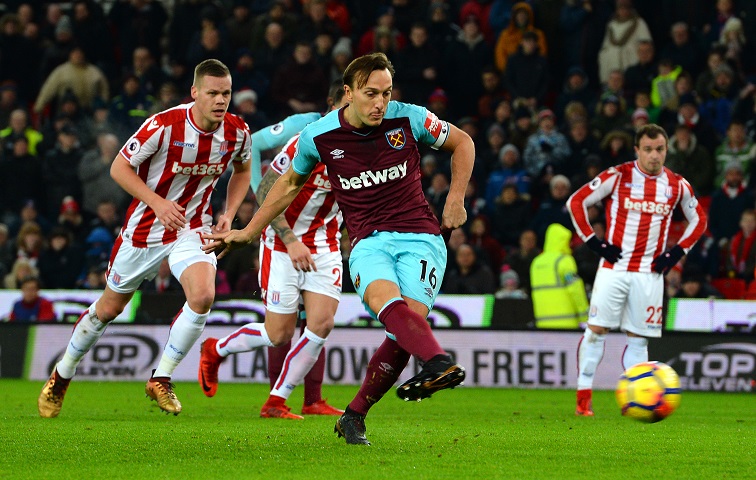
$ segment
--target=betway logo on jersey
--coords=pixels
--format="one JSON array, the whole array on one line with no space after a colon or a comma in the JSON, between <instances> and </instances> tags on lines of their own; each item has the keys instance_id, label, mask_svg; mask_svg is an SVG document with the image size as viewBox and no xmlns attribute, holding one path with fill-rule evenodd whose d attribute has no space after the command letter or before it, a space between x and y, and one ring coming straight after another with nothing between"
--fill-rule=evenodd
<instances>
[{"instance_id":1,"label":"betway logo on jersey","mask_svg":"<svg viewBox=\"0 0 756 480\"><path fill-rule=\"evenodd\" d=\"M331 190L331 185L329 180L321 175L322 174L318 173L313 180L313 183L316 187L321 188L327 190Z\"/></svg>"},{"instance_id":2,"label":"betway logo on jersey","mask_svg":"<svg viewBox=\"0 0 756 480\"><path fill-rule=\"evenodd\" d=\"M221 164L182 164L178 162L174 162L171 171L176 174L205 176L214 175L221 175L224 171L225 165Z\"/></svg>"},{"instance_id":3,"label":"betway logo on jersey","mask_svg":"<svg viewBox=\"0 0 756 480\"><path fill-rule=\"evenodd\" d=\"M669 204L643 200L644 201L637 200L633 200L629 197L625 197L624 202L624 208L628 210L633 210L645 213L657 214L667 216L671 212L671 207Z\"/></svg>"},{"instance_id":4,"label":"betway logo on jersey","mask_svg":"<svg viewBox=\"0 0 756 480\"><path fill-rule=\"evenodd\" d=\"M361 172L358 176L347 178L337 175L339 179L341 186L344 190L353 189L359 189L381 184L391 180L405 177L407 172L407 162L384 169L376 171L369 170Z\"/></svg>"}]
</instances>

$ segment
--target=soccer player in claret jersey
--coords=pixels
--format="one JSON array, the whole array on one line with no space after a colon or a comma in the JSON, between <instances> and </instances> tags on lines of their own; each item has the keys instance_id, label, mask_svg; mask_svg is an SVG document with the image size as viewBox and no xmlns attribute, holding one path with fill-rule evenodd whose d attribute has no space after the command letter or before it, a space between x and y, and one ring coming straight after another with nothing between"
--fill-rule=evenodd
<instances>
[{"instance_id":1,"label":"soccer player in claret jersey","mask_svg":"<svg viewBox=\"0 0 756 480\"><path fill-rule=\"evenodd\" d=\"M383 53L374 53L354 59L344 72L343 79L347 106L305 127L291 168L275 183L259 211L243 230L205 236L212 242L202 248L223 255L227 250L247 244L293 201L317 164L324 163L336 199L344 214L347 230L353 245L350 262L352 280L368 311L386 325L387 337L370 360L366 377L357 395L337 422L335 431L350 444L367 444L364 419L369 409L393 386L412 354L424 364L421 372L397 388L397 395L406 400L421 400L442 389L455 387L464 381L465 371L438 344L426 319L435 299L446 265L446 249L440 231L457 228L465 222L464 195L474 163L474 144L467 134L422 107L391 101L394 68ZM419 142L452 152L452 179L440 226L427 202L421 188Z\"/></svg>"},{"instance_id":2,"label":"soccer player in claret jersey","mask_svg":"<svg viewBox=\"0 0 756 480\"><path fill-rule=\"evenodd\" d=\"M39 414L44 417L56 417L60 412L66 391L80 361L103 334L108 324L121 313L143 280L154 278L163 259L167 258L173 275L180 281L187 300L173 321L161 359L145 387L145 392L163 411L177 415L182 409L169 377L202 333L215 293L216 257L202 252L202 233L227 231L249 187L250 175L249 164L250 130L241 118L227 112L232 93L231 75L227 67L219 60L209 59L196 65L191 93L194 102L177 106L150 117L126 143L112 163L111 174L116 182L134 197L126 215L124 225L111 253L104 293L79 317L63 358L58 362L38 399ZM217 224L211 228L213 218L209 198L219 178L230 165L234 170L229 182L225 210L218 218Z\"/></svg>"},{"instance_id":3,"label":"soccer player in claret jersey","mask_svg":"<svg viewBox=\"0 0 756 480\"><path fill-rule=\"evenodd\" d=\"M328 181L324 164L319 164L292 205L263 231L263 241L260 248L260 283L266 311L265 323L249 323L221 339L209 338L202 343L198 380L206 396L213 397L217 391L219 365L230 355L265 346L271 347L289 344L296 326L300 300L304 301L307 324L297 343L287 353L277 369L268 399L261 409L261 417L272 418L302 419L302 416L292 413L285 402L294 389L319 362L319 374L307 386L302 414L340 415L344 412L329 405L321 397L322 374L325 361L323 350L326 338L334 326L334 316L340 299L342 276L339 227L342 217ZM277 179L289 169L298 143L299 135L294 135L275 158L259 185L257 192L258 201L262 202ZM339 84L329 95L329 104L335 109L341 107L344 97L343 85Z\"/></svg>"},{"instance_id":4,"label":"soccer player in claret jersey","mask_svg":"<svg viewBox=\"0 0 756 480\"><path fill-rule=\"evenodd\" d=\"M687 181L664 166L668 143L667 133L658 124L640 126L635 135L635 150L637 159L606 170L575 192L567 202L577 234L603 258L599 266L590 303L588 325L578 346L577 416L592 416L592 385L595 371L603 356L605 339L610 329L620 329L627 334L627 345L622 357L622 370L648 360L647 339L661 337L662 325L663 278L693 246L707 228L705 214ZM587 207L604 200L606 216L606 237L598 239L588 220ZM675 247L667 248L668 233L674 209L679 206L689 224Z\"/></svg>"}]
</instances>

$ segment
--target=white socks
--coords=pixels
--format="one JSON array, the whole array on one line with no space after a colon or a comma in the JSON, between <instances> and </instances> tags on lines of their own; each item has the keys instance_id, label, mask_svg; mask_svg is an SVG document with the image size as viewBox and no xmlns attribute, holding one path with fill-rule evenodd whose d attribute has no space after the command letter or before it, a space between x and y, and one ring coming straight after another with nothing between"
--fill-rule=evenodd
<instances>
[{"instance_id":1,"label":"white socks","mask_svg":"<svg viewBox=\"0 0 756 480\"><path fill-rule=\"evenodd\" d=\"M230 354L249 351L262 346L274 346L269 337L266 331L263 323L249 323L235 331L231 334L218 340L216 347L217 353L223 357L227 357Z\"/></svg>"},{"instance_id":2,"label":"white socks","mask_svg":"<svg viewBox=\"0 0 756 480\"><path fill-rule=\"evenodd\" d=\"M597 367L603 358L606 335L601 335L594 332L589 328L586 328L583 337L580 342L578 350L578 363L579 373L577 383L577 390L592 389L594 375Z\"/></svg>"},{"instance_id":3,"label":"white socks","mask_svg":"<svg viewBox=\"0 0 756 480\"><path fill-rule=\"evenodd\" d=\"M647 347L648 343L648 339L643 337L637 337L627 336L627 345L622 357L622 365L625 370L636 364L648 361L648 351Z\"/></svg>"},{"instance_id":4,"label":"white socks","mask_svg":"<svg viewBox=\"0 0 756 480\"><path fill-rule=\"evenodd\" d=\"M326 340L319 337L312 332L306 327L303 334L298 341L290 350L285 359L282 370L270 394L287 399L295 387L301 383L306 375L316 362Z\"/></svg>"},{"instance_id":5,"label":"white socks","mask_svg":"<svg viewBox=\"0 0 756 480\"><path fill-rule=\"evenodd\" d=\"M163 354L158 366L153 375L155 377L170 377L177 366L190 350L201 335L203 331L209 312L199 314L191 310L187 302L185 303L170 329L169 338L164 348Z\"/></svg>"},{"instance_id":6,"label":"white socks","mask_svg":"<svg viewBox=\"0 0 756 480\"><path fill-rule=\"evenodd\" d=\"M62 378L69 379L75 375L76 369L84 356L101 337L106 329L107 324L102 322L97 318L96 311L96 300L81 316L75 327L65 353L63 357L56 366L56 370Z\"/></svg>"}]
</instances>

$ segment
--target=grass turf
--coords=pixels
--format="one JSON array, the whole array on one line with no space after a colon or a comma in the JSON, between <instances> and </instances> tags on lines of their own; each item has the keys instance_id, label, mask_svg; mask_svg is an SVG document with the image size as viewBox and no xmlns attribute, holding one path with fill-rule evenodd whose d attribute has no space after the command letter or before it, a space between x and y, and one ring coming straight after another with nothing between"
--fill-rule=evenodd
<instances>
[{"instance_id":1,"label":"grass turf","mask_svg":"<svg viewBox=\"0 0 756 480\"><path fill-rule=\"evenodd\" d=\"M165 415L143 395L143 383L72 382L60 417L53 419L39 419L35 401L44 382L1 379L2 427L0 431L0 478L147 478L151 479L236 478L378 479L557 478L625 479L640 478L755 478L756 412L753 395L684 392L680 409L664 422L647 425L620 416L612 392L594 392L595 419L574 417L574 391L558 390L482 389L465 387L440 393L421 403L404 403L391 392L372 409L367 419L367 435L373 446L348 446L333 433L334 417L308 417L303 421L260 419L259 410L267 395L267 385L222 384L215 399L205 398L196 384L180 383L175 389L185 408L178 417ZM343 409L358 389L354 386L324 386L330 403ZM297 413L301 405L301 388L289 403Z\"/></svg>"}]
</instances>

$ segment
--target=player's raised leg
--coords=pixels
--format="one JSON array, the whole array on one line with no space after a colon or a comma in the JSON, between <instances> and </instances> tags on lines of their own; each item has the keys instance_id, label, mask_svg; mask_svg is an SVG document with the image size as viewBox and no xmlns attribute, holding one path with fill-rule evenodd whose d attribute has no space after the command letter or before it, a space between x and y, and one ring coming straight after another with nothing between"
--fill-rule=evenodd
<instances>
[{"instance_id":1,"label":"player's raised leg","mask_svg":"<svg viewBox=\"0 0 756 480\"><path fill-rule=\"evenodd\" d=\"M56 417L60 413L65 395L71 380L76 373L76 369L85 355L96 343L102 336L109 322L116 318L123 310L134 293L120 294L106 287L103 295L81 314L74 327L72 335L62 359L55 366L38 399L38 409L40 416L48 418Z\"/></svg>"}]
</instances>

